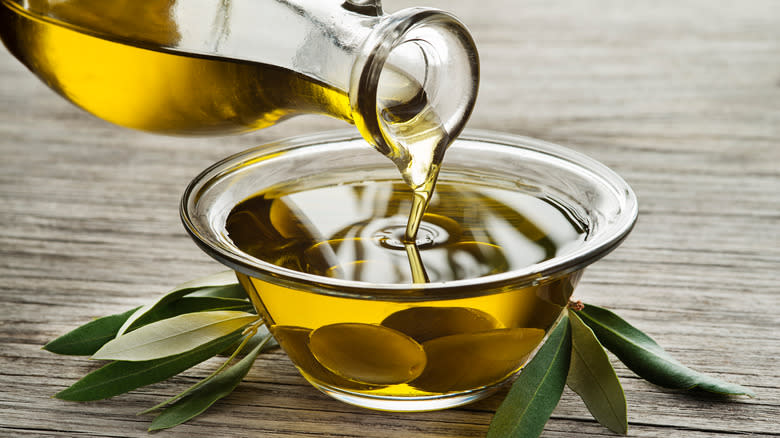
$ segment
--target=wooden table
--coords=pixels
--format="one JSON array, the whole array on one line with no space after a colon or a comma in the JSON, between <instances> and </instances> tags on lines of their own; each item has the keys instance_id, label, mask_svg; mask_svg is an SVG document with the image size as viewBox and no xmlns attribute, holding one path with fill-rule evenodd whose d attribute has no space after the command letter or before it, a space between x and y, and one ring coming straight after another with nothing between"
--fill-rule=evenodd
<instances>
[{"instance_id":1,"label":"wooden table","mask_svg":"<svg viewBox=\"0 0 780 438\"><path fill-rule=\"evenodd\" d=\"M455 12L471 27L480 48L483 72L480 99L469 127L523 134L566 145L602 161L622 175L634 188L640 201L640 219L632 235L618 250L588 269L576 296L611 308L653 336L675 356L697 370L751 387L759 397L731 401L661 389L643 381L614 361L627 394L631 437L780 436L780 316L780 1L556 1L463 0L427 2ZM0 51L0 394L0 435L144 436L149 419L134 414L177 392L214 368L212 362L165 382L107 401L78 404L49 398L96 366L85 358L59 357L40 349L45 342L95 317L128 309L153 299L177 283L222 269L195 247L179 223L178 199L188 181L211 162L247 147L296 134L342 127L340 122L308 116L254 134L227 138L170 138L129 131L90 117L52 93L5 51ZM505 393L463 408L439 412L402 414L367 411L334 401L307 385L282 352L263 354L238 390L197 419L162 434L168 436L481 437ZM543 436L559 437L611 435L591 418L581 401L567 389ZM392 10L415 3L386 0L386 8Z\"/></svg>"}]
</instances>

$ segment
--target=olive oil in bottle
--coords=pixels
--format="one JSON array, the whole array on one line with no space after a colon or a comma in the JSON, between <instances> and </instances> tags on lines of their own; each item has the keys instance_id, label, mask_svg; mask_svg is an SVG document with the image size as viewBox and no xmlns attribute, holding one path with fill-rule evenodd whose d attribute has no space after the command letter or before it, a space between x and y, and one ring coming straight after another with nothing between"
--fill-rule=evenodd
<instances>
[{"instance_id":1,"label":"olive oil in bottle","mask_svg":"<svg viewBox=\"0 0 780 438\"><path fill-rule=\"evenodd\" d=\"M51 88L90 113L119 125L162 134L217 135L261 129L296 114L317 113L356 123L348 92L323 81L314 72L342 72L325 75L332 82L346 82L351 67L343 45L321 58L306 49L307 44L318 47L313 41L283 43L295 50L280 56L279 40L322 36L321 23L300 21L300 14L290 14L290 6L244 0L206 4L183 0L148 0L140 3L129 0L104 1L98 0L0 0L0 37L11 52ZM383 139L376 147L397 165L405 182L413 189L414 201L404 241L411 244L433 190L444 152L453 138L446 131L427 94L428 60L415 40L396 48L382 68L376 96L377 117ZM292 24L293 31L277 24L263 26L242 16L250 12L258 15L257 19L272 20L275 14ZM327 13L344 13L344 20L364 23L366 18L345 11L337 4L325 7L314 2L309 7L337 8ZM425 278L412 245L408 250L419 283ZM299 65L306 74L286 68L287 63ZM413 75L408 68L425 67L424 74ZM274 65L259 59L285 60ZM279 34L269 34L267 28L277 29ZM357 24L356 32L369 32Z\"/></svg>"},{"instance_id":2,"label":"olive oil in bottle","mask_svg":"<svg viewBox=\"0 0 780 438\"><path fill-rule=\"evenodd\" d=\"M0 36L9 50L53 89L77 105L100 118L125 127L165 134L218 135L250 131L264 128L292 115L304 113L326 114L351 121L349 100L345 93L313 78L281 67L260 63L188 52L177 49L177 44L189 30L175 20L174 2L158 0L140 2L120 1L73 0L55 2L30 0L27 10L13 0L0 0Z\"/></svg>"}]
</instances>

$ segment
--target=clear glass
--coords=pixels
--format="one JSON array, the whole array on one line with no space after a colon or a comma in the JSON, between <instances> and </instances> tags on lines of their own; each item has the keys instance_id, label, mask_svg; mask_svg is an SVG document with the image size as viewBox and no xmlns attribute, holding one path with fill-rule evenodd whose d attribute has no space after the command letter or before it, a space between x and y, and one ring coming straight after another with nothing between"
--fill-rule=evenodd
<instances>
[{"instance_id":1,"label":"clear glass","mask_svg":"<svg viewBox=\"0 0 780 438\"><path fill-rule=\"evenodd\" d=\"M451 138L458 135L472 111L479 82L479 66L476 48L467 28L451 14L428 8L410 8L385 16L379 1L265 0L25 0L0 0L0 36L9 51L56 92L94 115L122 126L165 134L216 135L261 129L298 114L313 113L328 115L355 124L366 140L385 155L404 154L387 141L387 122L380 116L388 107L424 96L429 107L437 114Z\"/></svg>"},{"instance_id":2,"label":"clear glass","mask_svg":"<svg viewBox=\"0 0 780 438\"><path fill-rule=\"evenodd\" d=\"M182 222L197 244L208 254L237 272L239 279L287 353L309 383L338 399L367 408L398 411L417 411L449 408L488 396L529 361L565 307L585 267L607 254L628 235L637 217L637 201L630 187L618 175L594 160L562 147L529 138L468 130L451 145L439 180L485 182L545 200L568 213L586 232L586 238L549 259L506 272L474 278L416 284L370 283L318 276L280 267L253 257L239 249L226 232L226 220L234 206L257 193L294 183L303 186L326 175L334 184L397 178L396 170L354 133L338 132L280 141L243 152L221 161L197 176L185 191L181 206ZM429 323L442 333L420 339L414 331Z\"/></svg>"}]
</instances>

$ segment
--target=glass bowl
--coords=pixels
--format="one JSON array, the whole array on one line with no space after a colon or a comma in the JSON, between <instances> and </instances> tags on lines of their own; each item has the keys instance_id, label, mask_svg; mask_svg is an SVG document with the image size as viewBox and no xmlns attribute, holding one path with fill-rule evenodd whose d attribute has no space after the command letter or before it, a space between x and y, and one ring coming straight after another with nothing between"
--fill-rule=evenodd
<instances>
[{"instance_id":1,"label":"glass bowl","mask_svg":"<svg viewBox=\"0 0 780 438\"><path fill-rule=\"evenodd\" d=\"M183 223L195 242L209 255L236 272L259 314L303 376L314 386L337 399L366 408L395 411L423 411L455 407L490 395L531 360L566 306L584 268L616 248L631 231L637 217L637 201L629 185L610 169L590 158L560 146L520 136L467 130L448 149L439 180L440 188L449 183L514 192L543 203L575 225L581 236L541 257L499 273L482 273L472 278L450 278L445 275L433 275L428 283L374 280L364 281L306 273L261 259L235 244L227 227L228 219L235 206L259 193L358 184L369 181L401 180L394 165L370 147L355 131L327 133L284 140L251 149L222 160L202 172L187 187L180 206ZM348 203L337 200L323 212L338 216ZM314 228L326 218L308 217ZM543 219L539 228L552 225ZM287 225L277 225L282 235ZM487 229L500 226L486 222Z\"/></svg>"}]
</instances>

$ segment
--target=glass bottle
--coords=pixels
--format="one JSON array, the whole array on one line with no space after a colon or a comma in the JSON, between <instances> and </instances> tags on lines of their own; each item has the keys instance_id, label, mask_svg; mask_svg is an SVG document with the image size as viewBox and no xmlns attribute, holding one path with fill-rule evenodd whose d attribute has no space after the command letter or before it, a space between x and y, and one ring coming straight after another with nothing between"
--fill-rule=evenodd
<instances>
[{"instance_id":1,"label":"glass bottle","mask_svg":"<svg viewBox=\"0 0 780 438\"><path fill-rule=\"evenodd\" d=\"M479 66L475 45L465 26L449 13L427 8L409 8L385 16L379 0L0 0L0 35L7 49L52 89L88 112L119 125L163 134L218 135L262 129L291 116L306 113L324 114L355 124L366 140L386 155L393 155L387 140L389 126L401 119L410 120L426 110L432 110L450 139L459 134L472 109L477 94Z\"/></svg>"}]
</instances>

